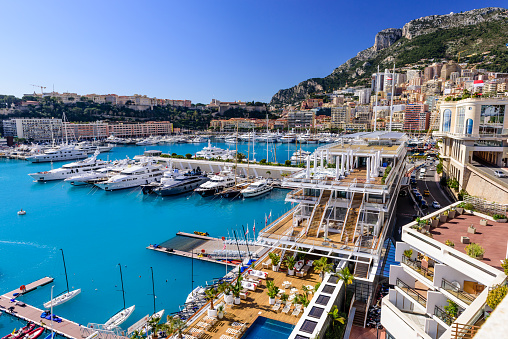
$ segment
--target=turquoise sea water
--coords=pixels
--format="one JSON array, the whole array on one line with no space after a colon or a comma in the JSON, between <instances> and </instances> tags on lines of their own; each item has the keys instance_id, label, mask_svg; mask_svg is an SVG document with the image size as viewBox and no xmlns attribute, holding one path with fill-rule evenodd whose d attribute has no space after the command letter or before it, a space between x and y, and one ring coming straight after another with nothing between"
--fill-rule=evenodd
<instances>
[{"instance_id":1,"label":"turquoise sea water","mask_svg":"<svg viewBox=\"0 0 508 339\"><path fill-rule=\"evenodd\" d=\"M164 241L174 236L177 231L208 231L212 236L225 236L234 229L241 234L241 225L249 224L251 231L253 221L257 220L258 230L262 228L265 214L271 210L274 219L290 208L284 201L286 190L276 190L263 197L233 201L203 198L192 194L164 198L144 195L137 189L106 192L88 187L75 187L63 182L34 183L27 174L50 169L52 164L36 164L15 160L0 160L0 294L46 276L55 277L55 282L23 296L20 300L41 308L43 303L49 300L52 284L56 295L65 290L65 277L59 248L64 249L71 289L82 288L82 293L73 300L54 309L56 314L85 325L90 322L103 323L123 306L118 264L122 263L127 307L136 304L136 311L121 327L126 328L145 315L153 312L153 306L150 267L154 269L156 300L157 309L166 309L166 314L178 311L178 305L183 304L191 288L191 263L188 259L147 250L147 245ZM206 145L175 144L171 145L144 147L127 146L114 148L112 152L100 156L104 159L117 159L139 155L146 149L154 149L181 154L194 153ZM194 261L194 286L224 275L226 271L223 265ZM0 319L0 336L6 335L21 324L4 314ZM281 162L287 159L287 145L278 145L277 158ZM18 216L17 211L22 208L28 212L25 216ZM239 150L246 153L247 145L241 144ZM301 148L311 150L317 145L310 145ZM263 150L263 146L257 145L256 152ZM218 147L228 148L224 143ZM55 163L54 168L64 164Z\"/></svg>"}]
</instances>

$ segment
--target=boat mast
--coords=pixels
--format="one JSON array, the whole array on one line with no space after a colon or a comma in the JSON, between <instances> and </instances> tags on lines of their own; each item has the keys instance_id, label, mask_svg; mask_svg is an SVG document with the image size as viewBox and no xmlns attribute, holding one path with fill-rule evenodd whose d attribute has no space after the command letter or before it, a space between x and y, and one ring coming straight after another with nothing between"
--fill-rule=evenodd
<instances>
[{"instance_id":1,"label":"boat mast","mask_svg":"<svg viewBox=\"0 0 508 339\"><path fill-rule=\"evenodd\" d=\"M193 265L194 259L193 250L191 250L191 292L192 290L191 294L194 290L193 285L194 280L193 282Z\"/></svg>"},{"instance_id":2,"label":"boat mast","mask_svg":"<svg viewBox=\"0 0 508 339\"><path fill-rule=\"evenodd\" d=\"M125 294L124 290L123 277L122 273L121 264L119 263L118 265L120 270L120 274L122 290L123 300L123 307L124 305L123 309L127 308L125 307Z\"/></svg>"},{"instance_id":3,"label":"boat mast","mask_svg":"<svg viewBox=\"0 0 508 339\"><path fill-rule=\"evenodd\" d=\"M154 281L153 271L153 267L150 267L151 271L152 283L153 299L154 315L156 312L156 307L155 298Z\"/></svg>"},{"instance_id":4,"label":"boat mast","mask_svg":"<svg viewBox=\"0 0 508 339\"><path fill-rule=\"evenodd\" d=\"M266 115L267 131L266 141L267 139L266 148L267 146L266 151L266 161L268 164L269 160L269 153L268 146L269 142L268 125L268 112Z\"/></svg>"},{"instance_id":5,"label":"boat mast","mask_svg":"<svg viewBox=\"0 0 508 339\"><path fill-rule=\"evenodd\" d=\"M374 131L378 130L377 129L377 119L378 101L378 97L379 79L379 66L378 64L377 70L375 84L376 88L375 95L376 100L375 102L374 121Z\"/></svg>"},{"instance_id":6,"label":"boat mast","mask_svg":"<svg viewBox=\"0 0 508 339\"><path fill-rule=\"evenodd\" d=\"M67 291L68 293L69 291L68 277L67 274L66 267L64 255L63 249L59 249L61 250L63 262L65 275L66 279Z\"/></svg>"},{"instance_id":7,"label":"boat mast","mask_svg":"<svg viewBox=\"0 0 508 339\"><path fill-rule=\"evenodd\" d=\"M235 144L236 148L235 157L235 166L234 170L235 182L235 187L237 184L237 173L238 155L238 122L237 120L236 127L236 131Z\"/></svg>"}]
</instances>

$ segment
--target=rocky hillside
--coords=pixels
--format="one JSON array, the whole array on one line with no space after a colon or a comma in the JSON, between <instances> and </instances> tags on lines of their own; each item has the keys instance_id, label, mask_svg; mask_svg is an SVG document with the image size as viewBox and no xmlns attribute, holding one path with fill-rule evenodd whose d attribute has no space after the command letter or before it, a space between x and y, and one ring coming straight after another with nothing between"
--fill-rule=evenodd
<instances>
[{"instance_id":1,"label":"rocky hillside","mask_svg":"<svg viewBox=\"0 0 508 339\"><path fill-rule=\"evenodd\" d=\"M332 90L346 85L351 86L365 85L370 83L371 74L375 72L379 64L380 69L391 68L395 60L397 68L404 66L411 65L422 68L426 65L425 59L455 59L462 50L461 62L467 61L476 63L489 69L508 73L508 50L505 46L508 41L508 11L503 8L490 7L459 13L452 13L445 15L435 15L424 17L410 21L401 28L389 28L377 33L372 47L362 51L334 70L331 74L324 78L313 78L302 82L296 86L280 90L272 97L271 104L290 104L307 98L317 93ZM480 56L484 51L492 51L487 57ZM468 54L470 58L463 58Z\"/></svg>"}]
</instances>

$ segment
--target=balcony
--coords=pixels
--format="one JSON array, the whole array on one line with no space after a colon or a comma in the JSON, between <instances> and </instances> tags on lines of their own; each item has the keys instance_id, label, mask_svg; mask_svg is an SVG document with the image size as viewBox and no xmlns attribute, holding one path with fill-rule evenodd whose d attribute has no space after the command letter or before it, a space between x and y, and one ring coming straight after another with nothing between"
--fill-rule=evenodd
<instances>
[{"instance_id":1,"label":"balcony","mask_svg":"<svg viewBox=\"0 0 508 339\"><path fill-rule=\"evenodd\" d=\"M475 300L476 296L461 290L460 289L459 287L443 278L442 280L441 287L443 289L468 305L469 305Z\"/></svg>"},{"instance_id":2,"label":"balcony","mask_svg":"<svg viewBox=\"0 0 508 339\"><path fill-rule=\"evenodd\" d=\"M436 305L434 309L434 315L437 317L449 326L457 319L451 316L445 311L440 307Z\"/></svg>"},{"instance_id":3,"label":"balcony","mask_svg":"<svg viewBox=\"0 0 508 339\"><path fill-rule=\"evenodd\" d=\"M433 270L434 271L432 267L427 268L423 266L422 265L421 261L416 260L412 260L403 255L402 258L402 263L403 263L418 273L422 276L431 281L433 281L434 274Z\"/></svg>"},{"instance_id":4,"label":"balcony","mask_svg":"<svg viewBox=\"0 0 508 339\"><path fill-rule=\"evenodd\" d=\"M397 279L396 284L396 286L403 290L403 291L424 307L426 307L427 299L415 289L411 287L399 279Z\"/></svg>"}]
</instances>

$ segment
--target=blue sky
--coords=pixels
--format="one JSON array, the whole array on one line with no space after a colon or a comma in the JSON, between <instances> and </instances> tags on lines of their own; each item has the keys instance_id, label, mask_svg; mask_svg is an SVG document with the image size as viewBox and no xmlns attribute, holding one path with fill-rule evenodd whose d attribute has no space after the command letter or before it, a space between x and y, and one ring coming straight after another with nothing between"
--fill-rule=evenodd
<instances>
[{"instance_id":1,"label":"blue sky","mask_svg":"<svg viewBox=\"0 0 508 339\"><path fill-rule=\"evenodd\" d=\"M389 27L401 27L410 20L431 14L444 14L491 6L507 7L505 1L379 1L263 0L251 1L241 0L129 1L40 1L3 1L0 5L0 29L3 47L0 51L0 94L21 95L35 90L30 84L42 85L59 92L96 93L100 94L115 93L121 95L144 94L161 98L184 99L207 104L213 97L223 101L250 100L268 101L278 89L290 87L308 78L325 76L359 51L372 46L376 32Z\"/></svg>"}]
</instances>

